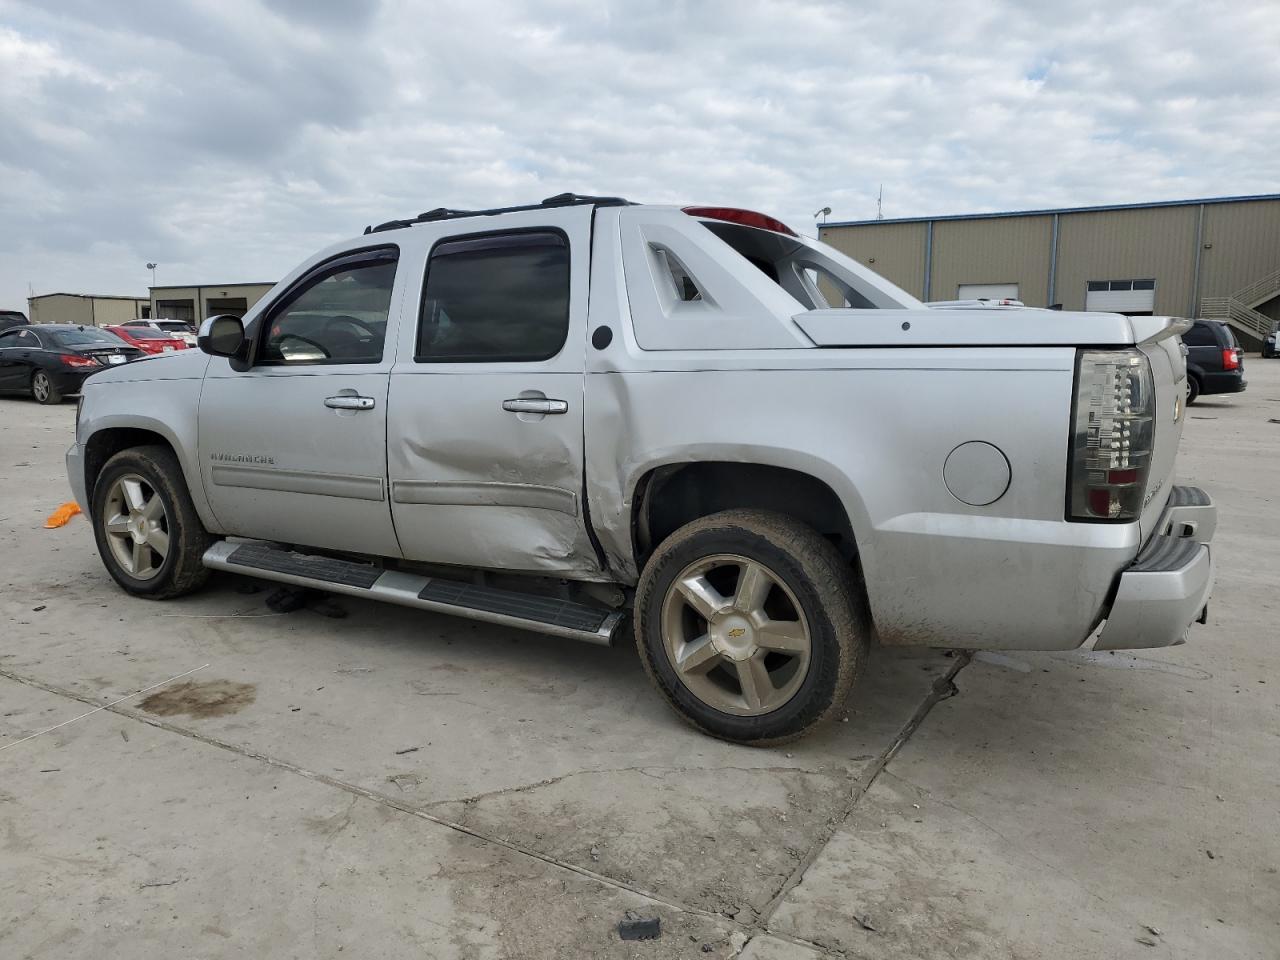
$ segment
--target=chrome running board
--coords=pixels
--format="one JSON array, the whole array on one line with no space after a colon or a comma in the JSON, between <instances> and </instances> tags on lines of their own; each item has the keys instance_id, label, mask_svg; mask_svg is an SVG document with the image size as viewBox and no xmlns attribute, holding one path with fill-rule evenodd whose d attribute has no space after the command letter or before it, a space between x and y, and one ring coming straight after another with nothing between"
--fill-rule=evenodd
<instances>
[{"instance_id":1,"label":"chrome running board","mask_svg":"<svg viewBox=\"0 0 1280 960\"><path fill-rule=\"evenodd\" d=\"M611 645L624 616L623 612L547 597L382 569L367 564L286 550L266 543L218 541L205 552L201 561L208 568L351 596L367 598L607 646Z\"/></svg>"}]
</instances>

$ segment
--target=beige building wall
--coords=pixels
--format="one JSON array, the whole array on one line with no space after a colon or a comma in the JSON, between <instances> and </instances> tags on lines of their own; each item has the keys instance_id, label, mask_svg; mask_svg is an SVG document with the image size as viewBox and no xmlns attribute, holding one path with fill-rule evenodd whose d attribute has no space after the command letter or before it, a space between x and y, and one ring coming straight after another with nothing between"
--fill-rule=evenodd
<instances>
[{"instance_id":1,"label":"beige building wall","mask_svg":"<svg viewBox=\"0 0 1280 960\"><path fill-rule=\"evenodd\" d=\"M145 298L69 294L59 293L28 298L28 317L34 324L49 323L104 326L120 324L141 316L143 306L150 302Z\"/></svg>"},{"instance_id":2,"label":"beige building wall","mask_svg":"<svg viewBox=\"0 0 1280 960\"><path fill-rule=\"evenodd\" d=\"M141 307L149 304L149 300L142 298L119 299L93 298L91 305L94 323L98 326L105 326L122 324L140 317L142 312Z\"/></svg>"},{"instance_id":3,"label":"beige building wall","mask_svg":"<svg viewBox=\"0 0 1280 960\"><path fill-rule=\"evenodd\" d=\"M1061 214L1055 297L1068 310L1084 310L1088 280L1156 279L1154 313L1184 315L1191 307L1195 265L1195 240L1199 206L1184 206Z\"/></svg>"},{"instance_id":4,"label":"beige building wall","mask_svg":"<svg viewBox=\"0 0 1280 960\"><path fill-rule=\"evenodd\" d=\"M948 300L958 298L960 284L1015 283L1019 284L1019 298L1028 305L1047 306L1048 286L1052 240L1052 216L1024 216L984 219L934 221L933 229L931 282L928 300Z\"/></svg>"},{"instance_id":5,"label":"beige building wall","mask_svg":"<svg viewBox=\"0 0 1280 960\"><path fill-rule=\"evenodd\" d=\"M1201 250L1201 282L1200 297L1229 296L1280 269L1280 200L1206 205L1202 242L1208 247Z\"/></svg>"},{"instance_id":6,"label":"beige building wall","mask_svg":"<svg viewBox=\"0 0 1280 960\"><path fill-rule=\"evenodd\" d=\"M919 299L924 295L924 267L927 227L926 223L912 223L898 224L885 223L833 228L819 228L819 238L859 262L868 266L890 281Z\"/></svg>"},{"instance_id":7,"label":"beige building wall","mask_svg":"<svg viewBox=\"0 0 1280 960\"><path fill-rule=\"evenodd\" d=\"M28 303L28 318L34 324L56 323L61 324L91 324L91 305L87 298L66 294L53 294L29 298Z\"/></svg>"}]
</instances>

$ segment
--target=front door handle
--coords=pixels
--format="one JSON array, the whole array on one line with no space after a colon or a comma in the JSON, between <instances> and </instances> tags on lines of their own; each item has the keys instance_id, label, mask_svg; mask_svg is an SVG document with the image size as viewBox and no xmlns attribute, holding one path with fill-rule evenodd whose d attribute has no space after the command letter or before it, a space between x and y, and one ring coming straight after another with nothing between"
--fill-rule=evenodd
<instances>
[{"instance_id":1,"label":"front door handle","mask_svg":"<svg viewBox=\"0 0 1280 960\"><path fill-rule=\"evenodd\" d=\"M549 415L550 414L566 414L568 410L568 402L563 400L542 398L515 398L502 401L502 409L507 412Z\"/></svg>"},{"instance_id":2,"label":"front door handle","mask_svg":"<svg viewBox=\"0 0 1280 960\"><path fill-rule=\"evenodd\" d=\"M324 405L329 408L351 410L369 410L375 408L375 399L370 397L346 395L330 396L324 400Z\"/></svg>"}]
</instances>

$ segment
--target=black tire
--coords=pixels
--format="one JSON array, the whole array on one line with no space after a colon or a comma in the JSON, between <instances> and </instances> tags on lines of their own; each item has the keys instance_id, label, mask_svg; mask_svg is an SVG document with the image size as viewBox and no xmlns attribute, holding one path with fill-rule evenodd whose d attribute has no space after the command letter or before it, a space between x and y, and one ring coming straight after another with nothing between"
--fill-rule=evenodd
<instances>
[{"instance_id":1,"label":"black tire","mask_svg":"<svg viewBox=\"0 0 1280 960\"><path fill-rule=\"evenodd\" d=\"M201 564L202 555L215 540L203 527L191 499L180 464L170 449L159 444L126 449L110 458L97 478L91 495L92 523L100 555L109 573L125 591L136 596L158 600L182 596L203 587L211 572ZM109 520L108 505L117 482L130 475L140 478L162 502L168 548L157 570L143 579L131 575L114 554L106 527Z\"/></svg>"},{"instance_id":2,"label":"black tire","mask_svg":"<svg viewBox=\"0 0 1280 960\"><path fill-rule=\"evenodd\" d=\"M759 510L729 510L689 523L667 538L655 551L642 572L635 597L635 629L638 651L647 674L677 713L701 731L721 739L754 746L768 746L798 738L840 709L855 679L864 669L871 634L869 614L853 569L832 545L813 529L785 515ZM695 694L678 676L663 634L663 611L668 592L681 573L703 558L730 554L763 564L795 601L809 627L809 662L802 681L790 699L768 713L744 717L715 708Z\"/></svg>"},{"instance_id":3,"label":"black tire","mask_svg":"<svg viewBox=\"0 0 1280 960\"><path fill-rule=\"evenodd\" d=\"M1201 388L1199 380L1194 374L1187 373L1187 393L1186 402L1188 406L1195 403L1200 394Z\"/></svg>"},{"instance_id":4,"label":"black tire","mask_svg":"<svg viewBox=\"0 0 1280 960\"><path fill-rule=\"evenodd\" d=\"M56 405L62 402L63 396L57 386L44 370L37 369L33 372L30 387L32 398L42 405Z\"/></svg>"}]
</instances>

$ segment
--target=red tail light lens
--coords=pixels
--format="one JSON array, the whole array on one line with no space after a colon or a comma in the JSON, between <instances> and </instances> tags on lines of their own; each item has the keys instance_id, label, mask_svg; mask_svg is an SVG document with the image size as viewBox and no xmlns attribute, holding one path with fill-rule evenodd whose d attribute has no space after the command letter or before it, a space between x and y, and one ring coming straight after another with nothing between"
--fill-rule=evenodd
<instances>
[{"instance_id":1,"label":"red tail light lens","mask_svg":"<svg viewBox=\"0 0 1280 960\"><path fill-rule=\"evenodd\" d=\"M694 217L717 220L756 228L794 237L798 235L783 223L775 218L756 212L736 208L691 206L682 208L683 212Z\"/></svg>"},{"instance_id":2,"label":"red tail light lens","mask_svg":"<svg viewBox=\"0 0 1280 960\"><path fill-rule=\"evenodd\" d=\"M1223 368L1228 371L1238 369L1239 367L1239 351L1235 348L1227 348L1222 351Z\"/></svg>"},{"instance_id":3,"label":"red tail light lens","mask_svg":"<svg viewBox=\"0 0 1280 960\"><path fill-rule=\"evenodd\" d=\"M84 368L97 367L100 365L95 358L71 354L61 354L58 359L64 366L74 368Z\"/></svg>"},{"instance_id":4,"label":"red tail light lens","mask_svg":"<svg viewBox=\"0 0 1280 960\"><path fill-rule=\"evenodd\" d=\"M1075 394L1069 487L1068 520L1132 521L1140 515L1154 441L1154 387L1148 359L1136 349L1111 351L1080 351Z\"/></svg>"}]
</instances>

